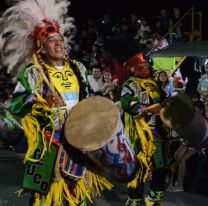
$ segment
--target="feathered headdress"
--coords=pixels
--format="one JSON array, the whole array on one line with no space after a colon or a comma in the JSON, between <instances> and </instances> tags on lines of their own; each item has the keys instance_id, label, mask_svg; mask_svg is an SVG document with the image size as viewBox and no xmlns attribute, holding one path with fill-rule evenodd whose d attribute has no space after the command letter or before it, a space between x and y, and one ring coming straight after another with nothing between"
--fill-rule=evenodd
<instances>
[{"instance_id":1,"label":"feathered headdress","mask_svg":"<svg viewBox=\"0 0 208 206\"><path fill-rule=\"evenodd\" d=\"M31 62L32 53L37 51L44 42L49 34L54 33L61 33L64 37L68 47L71 39L70 32L72 28L74 28L73 22L73 18L66 16L68 11L69 1L65 0L18 0L16 4L5 11L0 21L0 47L2 62L3 65L7 66L7 73L14 73L27 64ZM67 33L67 37L63 35Z\"/></svg>"}]
</instances>

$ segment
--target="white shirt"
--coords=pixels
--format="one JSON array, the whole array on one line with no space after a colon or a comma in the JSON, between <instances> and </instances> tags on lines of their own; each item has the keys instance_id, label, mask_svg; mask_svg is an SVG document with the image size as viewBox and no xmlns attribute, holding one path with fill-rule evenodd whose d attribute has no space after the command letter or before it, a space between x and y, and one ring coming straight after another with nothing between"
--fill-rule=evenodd
<instances>
[{"instance_id":1,"label":"white shirt","mask_svg":"<svg viewBox=\"0 0 208 206\"><path fill-rule=\"evenodd\" d=\"M103 84L102 77L101 77L97 80L95 79L93 75L88 75L88 79L90 87L94 92L96 92L100 91Z\"/></svg>"},{"instance_id":2,"label":"white shirt","mask_svg":"<svg viewBox=\"0 0 208 206\"><path fill-rule=\"evenodd\" d=\"M204 74L203 76L202 74L200 81L199 79L198 90L200 92L208 92L208 74Z\"/></svg>"}]
</instances>

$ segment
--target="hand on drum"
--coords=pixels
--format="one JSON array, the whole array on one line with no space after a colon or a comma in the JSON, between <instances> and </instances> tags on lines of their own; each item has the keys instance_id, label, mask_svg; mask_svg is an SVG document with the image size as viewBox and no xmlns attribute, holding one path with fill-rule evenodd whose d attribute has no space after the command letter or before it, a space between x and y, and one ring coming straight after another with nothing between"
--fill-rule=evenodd
<instances>
[{"instance_id":1,"label":"hand on drum","mask_svg":"<svg viewBox=\"0 0 208 206\"><path fill-rule=\"evenodd\" d=\"M46 95L46 100L50 106L54 106L52 105L59 106L64 106L64 102L62 98L57 94L53 95L55 94L49 93Z\"/></svg>"}]
</instances>

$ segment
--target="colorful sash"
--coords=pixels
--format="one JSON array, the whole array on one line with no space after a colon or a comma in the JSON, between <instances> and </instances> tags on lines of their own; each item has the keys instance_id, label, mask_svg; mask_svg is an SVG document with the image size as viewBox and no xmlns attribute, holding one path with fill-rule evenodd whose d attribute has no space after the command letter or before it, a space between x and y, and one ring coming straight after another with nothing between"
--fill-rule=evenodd
<instances>
[{"instance_id":1,"label":"colorful sash","mask_svg":"<svg viewBox=\"0 0 208 206\"><path fill-rule=\"evenodd\" d=\"M49 150L46 151L43 157L40 161L35 162L28 160L26 163L26 167L23 182L23 188L26 189L32 190L38 192L42 194L47 194L49 190L53 173L53 168L54 168L59 147L56 145L52 143ZM35 159L39 160L41 156L43 148L43 142L41 137L39 134L39 138L38 145L32 157L34 159ZM47 144L49 144L49 141L47 141Z\"/></svg>"},{"instance_id":2,"label":"colorful sash","mask_svg":"<svg viewBox=\"0 0 208 206\"><path fill-rule=\"evenodd\" d=\"M67 151L63 150L60 159L59 164L61 176L66 179L69 179L74 181L75 182L82 178L84 178L83 177L85 173L86 169L84 165L85 158L80 158L80 155L73 154L70 150L70 152L65 152Z\"/></svg>"}]
</instances>

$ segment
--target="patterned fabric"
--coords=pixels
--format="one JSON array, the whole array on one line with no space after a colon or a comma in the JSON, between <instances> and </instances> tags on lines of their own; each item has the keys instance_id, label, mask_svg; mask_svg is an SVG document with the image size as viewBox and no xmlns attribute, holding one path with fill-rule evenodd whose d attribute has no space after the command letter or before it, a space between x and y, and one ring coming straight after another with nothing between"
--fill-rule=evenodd
<instances>
[{"instance_id":1,"label":"patterned fabric","mask_svg":"<svg viewBox=\"0 0 208 206\"><path fill-rule=\"evenodd\" d=\"M124 206L141 206L142 204L142 199L134 199L128 198L125 202Z\"/></svg>"},{"instance_id":2,"label":"patterned fabric","mask_svg":"<svg viewBox=\"0 0 208 206\"><path fill-rule=\"evenodd\" d=\"M72 109L78 102L79 100L79 89L80 91L79 84L77 78L69 64L65 63L64 67L63 69L59 69L46 65L50 79L52 83L55 87L59 93L62 97L66 104L68 108Z\"/></svg>"},{"instance_id":3,"label":"patterned fabric","mask_svg":"<svg viewBox=\"0 0 208 206\"><path fill-rule=\"evenodd\" d=\"M79 180L79 179L83 177L86 170L85 165L84 158L80 158L80 157L76 155L71 152L69 154L64 150L63 149L61 156L59 164L59 167L62 177L72 180L75 182Z\"/></svg>"},{"instance_id":4,"label":"patterned fabric","mask_svg":"<svg viewBox=\"0 0 208 206\"><path fill-rule=\"evenodd\" d=\"M121 94L121 101L123 110L127 113L130 114L131 118L129 118L126 126L128 125L132 125L129 137L136 153L137 155L141 148L140 140L137 138L138 134L135 121L134 122L134 117L140 114L145 120L151 128L153 130L156 125L156 115L155 115L151 113L146 113L146 115L141 114L145 111L145 110L151 107L151 106L160 102L160 93L158 88L156 82L151 79L130 78L124 83Z\"/></svg>"},{"instance_id":5,"label":"patterned fabric","mask_svg":"<svg viewBox=\"0 0 208 206\"><path fill-rule=\"evenodd\" d=\"M43 158L39 161L36 162L28 161L27 160L25 172L23 180L23 184L22 187L29 190L41 192L39 193L43 194L47 194L49 191L52 178L53 174L53 169L56 160L58 149L58 148L55 144L51 144L50 151L46 151ZM42 139L40 135L39 134L38 146L35 151L32 157L33 159L37 159L37 160L41 158L41 154L43 149L42 144ZM49 141L47 141L47 144L49 144Z\"/></svg>"},{"instance_id":6,"label":"patterned fabric","mask_svg":"<svg viewBox=\"0 0 208 206\"><path fill-rule=\"evenodd\" d=\"M160 102L160 92L158 87L157 86L156 82L151 79L130 78L124 83L121 94L121 100L122 106L125 112L129 113L131 115L135 116L141 112L142 112L150 106L155 103L155 104Z\"/></svg>"},{"instance_id":7,"label":"patterned fabric","mask_svg":"<svg viewBox=\"0 0 208 206\"><path fill-rule=\"evenodd\" d=\"M162 199L164 194L163 195L163 191L154 191L150 190L148 194L148 199L153 202L155 202Z\"/></svg>"},{"instance_id":8,"label":"patterned fabric","mask_svg":"<svg viewBox=\"0 0 208 206\"><path fill-rule=\"evenodd\" d=\"M125 181L125 179L129 179L135 172L137 168L137 164L136 157L134 151L132 151L129 140L128 139L124 130L122 123L121 122L120 128L115 137L113 140L102 148L98 150L90 152L87 153L90 158L95 162L99 163L101 167L105 169L108 173L112 174L117 178L123 181Z\"/></svg>"}]
</instances>

